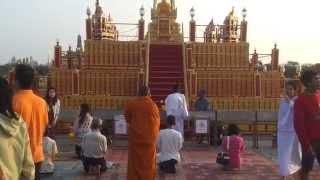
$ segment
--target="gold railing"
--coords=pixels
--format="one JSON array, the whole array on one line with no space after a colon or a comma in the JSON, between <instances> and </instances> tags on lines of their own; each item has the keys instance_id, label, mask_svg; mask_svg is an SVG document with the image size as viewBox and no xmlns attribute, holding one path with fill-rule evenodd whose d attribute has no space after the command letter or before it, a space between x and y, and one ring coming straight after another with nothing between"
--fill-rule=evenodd
<instances>
[{"instance_id":1,"label":"gold railing","mask_svg":"<svg viewBox=\"0 0 320 180\"><path fill-rule=\"evenodd\" d=\"M124 107L128 101L133 99L135 97L131 96L129 97L121 96L95 96L91 95L93 96L64 96L60 97L62 106L65 109L78 109L81 103L88 103L91 107L93 110L99 108L106 108L112 110L119 110L124 108Z\"/></svg>"},{"instance_id":2,"label":"gold railing","mask_svg":"<svg viewBox=\"0 0 320 180\"><path fill-rule=\"evenodd\" d=\"M219 97L221 98L208 98L209 101L212 109L220 111L259 111L267 111L265 112L277 111L279 107L279 98L269 98L251 97L245 98L247 97L239 98L235 97L235 98L230 97L232 98L224 97L226 98ZM193 105L196 100L196 98L191 99Z\"/></svg>"},{"instance_id":3,"label":"gold railing","mask_svg":"<svg viewBox=\"0 0 320 180\"><path fill-rule=\"evenodd\" d=\"M182 58L183 63L183 67L184 79L184 89L185 89L184 93L186 98L186 102L189 102L188 84L187 73L187 69L186 56L185 52L186 48L185 49L185 44L182 40L182 55L183 59ZM182 26L182 39L183 39L184 30L183 29L184 29Z\"/></svg>"},{"instance_id":4,"label":"gold railing","mask_svg":"<svg viewBox=\"0 0 320 180\"><path fill-rule=\"evenodd\" d=\"M145 70L146 74L145 72L145 85L148 86L149 84L149 70L150 54L150 31L147 34L147 40L146 51L146 55ZM150 25L149 24L149 28L150 30Z\"/></svg>"}]
</instances>

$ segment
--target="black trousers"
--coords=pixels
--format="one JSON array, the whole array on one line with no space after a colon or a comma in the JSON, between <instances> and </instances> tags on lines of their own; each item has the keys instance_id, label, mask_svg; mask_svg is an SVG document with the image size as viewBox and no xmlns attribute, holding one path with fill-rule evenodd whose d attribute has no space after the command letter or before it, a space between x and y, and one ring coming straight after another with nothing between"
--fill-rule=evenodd
<instances>
[{"instance_id":1,"label":"black trousers","mask_svg":"<svg viewBox=\"0 0 320 180\"><path fill-rule=\"evenodd\" d=\"M75 152L78 158L81 158L82 156L82 147L79 145L75 145Z\"/></svg>"},{"instance_id":2,"label":"black trousers","mask_svg":"<svg viewBox=\"0 0 320 180\"><path fill-rule=\"evenodd\" d=\"M103 172L107 170L106 164L106 160L103 158L96 158L84 157L83 155L82 160L82 161L84 168L84 169L86 172L90 172L89 171L90 166L95 166L99 165L101 166L100 171Z\"/></svg>"},{"instance_id":3,"label":"black trousers","mask_svg":"<svg viewBox=\"0 0 320 180\"><path fill-rule=\"evenodd\" d=\"M320 140L317 141L312 143L312 147L314 151L314 154L310 152L302 152L302 159L301 163L302 169L301 167L302 173L308 173L311 171L312 171L315 159L317 159L317 160L320 165Z\"/></svg>"},{"instance_id":4,"label":"black trousers","mask_svg":"<svg viewBox=\"0 0 320 180\"><path fill-rule=\"evenodd\" d=\"M34 164L35 166L35 180L40 180L40 171L42 163L43 162L39 162Z\"/></svg>"},{"instance_id":5,"label":"black trousers","mask_svg":"<svg viewBox=\"0 0 320 180\"><path fill-rule=\"evenodd\" d=\"M55 139L55 127L51 127L49 128L48 129L48 137L53 138L51 139Z\"/></svg>"},{"instance_id":6,"label":"black trousers","mask_svg":"<svg viewBox=\"0 0 320 180\"><path fill-rule=\"evenodd\" d=\"M175 165L177 164L177 160L173 159L159 163L160 170L163 172L168 173L176 173L176 169Z\"/></svg>"}]
</instances>

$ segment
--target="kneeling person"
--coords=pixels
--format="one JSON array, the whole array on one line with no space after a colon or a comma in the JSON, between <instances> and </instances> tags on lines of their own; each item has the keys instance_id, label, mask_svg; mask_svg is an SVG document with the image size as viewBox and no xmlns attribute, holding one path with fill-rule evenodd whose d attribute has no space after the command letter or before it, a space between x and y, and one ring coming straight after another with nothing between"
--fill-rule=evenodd
<instances>
[{"instance_id":1,"label":"kneeling person","mask_svg":"<svg viewBox=\"0 0 320 180\"><path fill-rule=\"evenodd\" d=\"M50 138L48 134L48 128L46 128L43 139L43 149L45 157L45 159L41 165L40 173L43 174L49 174L54 173L55 166L54 163L55 157L58 152L58 150L57 146L56 141Z\"/></svg>"},{"instance_id":2,"label":"kneeling person","mask_svg":"<svg viewBox=\"0 0 320 180\"><path fill-rule=\"evenodd\" d=\"M180 132L175 130L174 128L175 124L175 117L171 115L170 114L167 118L167 124L168 128L160 131L159 136L157 142L158 151L159 151L158 155L158 159L160 170L166 173L176 173L176 170L175 165L179 162L181 158L180 155L180 151L182 147L183 143L183 138Z\"/></svg>"},{"instance_id":3,"label":"kneeling person","mask_svg":"<svg viewBox=\"0 0 320 180\"><path fill-rule=\"evenodd\" d=\"M83 156L82 161L84 168L85 172L89 172L90 168L91 167L95 167L100 166L100 172L107 171L105 156L107 152L107 140L105 136L101 134L100 130L102 127L102 120L100 119L94 119L91 125L91 132L90 132L85 135L84 136L82 140L81 146L83 150Z\"/></svg>"}]
</instances>

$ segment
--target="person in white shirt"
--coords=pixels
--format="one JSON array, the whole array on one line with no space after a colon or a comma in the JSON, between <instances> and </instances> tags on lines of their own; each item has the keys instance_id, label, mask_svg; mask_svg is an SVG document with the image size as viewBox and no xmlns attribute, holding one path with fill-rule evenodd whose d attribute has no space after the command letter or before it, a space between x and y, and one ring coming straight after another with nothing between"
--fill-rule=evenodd
<instances>
[{"instance_id":1,"label":"person in white shirt","mask_svg":"<svg viewBox=\"0 0 320 180\"><path fill-rule=\"evenodd\" d=\"M173 90L172 91L173 93L168 95L165 101L166 108L166 112L167 116L172 115L175 117L176 121L176 125L174 129L175 129L181 133L183 137L184 133L184 121L189 115L186 99L184 95L184 94L179 93L179 86L178 84L173 86Z\"/></svg>"},{"instance_id":2,"label":"person in white shirt","mask_svg":"<svg viewBox=\"0 0 320 180\"><path fill-rule=\"evenodd\" d=\"M183 145L183 138L180 132L176 131L174 128L175 124L176 125L175 121L175 117L171 115L170 114L167 118L167 122L168 128L160 131L157 141L158 157L159 167L162 172L167 173L176 173L176 169L175 166L177 163L181 161L180 151Z\"/></svg>"},{"instance_id":3,"label":"person in white shirt","mask_svg":"<svg viewBox=\"0 0 320 180\"><path fill-rule=\"evenodd\" d=\"M53 162L57 153L58 153L58 149L56 143L56 141L52 139L48 136L48 128L47 128L44 135L43 140L43 149L45 157L45 159L42 163L40 171L40 173L45 174L49 174L54 173L55 166Z\"/></svg>"},{"instance_id":4,"label":"person in white shirt","mask_svg":"<svg viewBox=\"0 0 320 180\"><path fill-rule=\"evenodd\" d=\"M296 99L296 95L297 85L292 81L288 81L285 85L285 97L281 99L280 104L278 119L278 132L277 136L278 148L278 154L279 172L282 179L286 179L288 177L297 173L298 174L301 168L301 148L296 132L295 132L293 119L294 115L294 104Z\"/></svg>"},{"instance_id":5,"label":"person in white shirt","mask_svg":"<svg viewBox=\"0 0 320 180\"><path fill-rule=\"evenodd\" d=\"M88 173L90 169L90 167L95 167L100 166L100 172L103 172L107 170L107 167L105 158L107 151L107 140L105 136L101 134L100 129L101 131L102 125L102 120L100 119L95 119L92 121L91 128L91 132L88 133L83 136L81 145L83 153L82 161L84 168L84 170Z\"/></svg>"}]
</instances>

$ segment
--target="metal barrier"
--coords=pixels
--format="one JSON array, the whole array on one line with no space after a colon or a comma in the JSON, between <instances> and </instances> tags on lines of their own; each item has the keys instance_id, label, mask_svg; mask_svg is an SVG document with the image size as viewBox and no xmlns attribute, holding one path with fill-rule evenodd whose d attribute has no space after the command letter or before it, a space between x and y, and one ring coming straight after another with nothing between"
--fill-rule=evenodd
<instances>
[{"instance_id":1,"label":"metal barrier","mask_svg":"<svg viewBox=\"0 0 320 180\"><path fill-rule=\"evenodd\" d=\"M266 112L238 111L212 111L210 112L191 112L189 121L186 121L185 126L185 132L186 140L191 140L192 142L196 136L197 138L196 127L196 120L208 120L207 127L208 125L208 133L204 134L210 144L217 145L217 131L218 127L222 126L226 126L230 124L237 124L241 130L241 134L246 135L251 135L253 142L253 148L259 148L259 140L261 136L269 136L273 138L273 143L274 145L277 131L277 112ZM114 138L124 139L128 137L125 134L120 136L115 134L115 123L114 119L115 115L120 115L123 113L120 109L119 111L99 109L94 109L93 115L100 118L104 120L103 133ZM69 111L71 110L63 110L60 117L61 119L58 124L58 132L65 133L69 133L71 129L74 120L77 116L78 110ZM165 129L166 112L161 112L161 127Z\"/></svg>"}]
</instances>

